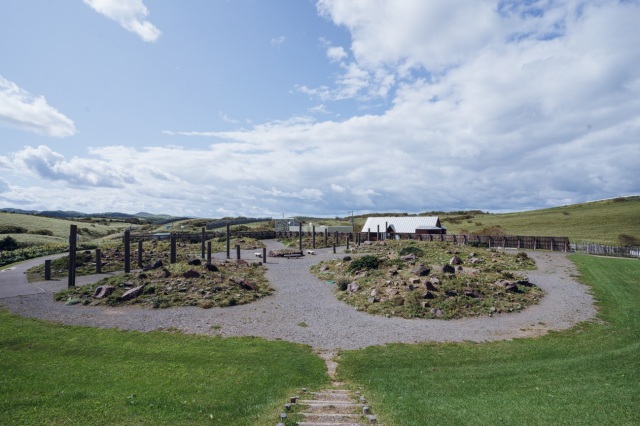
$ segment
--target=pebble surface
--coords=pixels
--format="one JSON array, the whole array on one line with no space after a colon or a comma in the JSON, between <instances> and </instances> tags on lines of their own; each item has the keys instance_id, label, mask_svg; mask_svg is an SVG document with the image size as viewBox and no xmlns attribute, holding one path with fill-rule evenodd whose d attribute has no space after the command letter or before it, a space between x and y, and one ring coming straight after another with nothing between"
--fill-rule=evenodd
<instances>
[{"instance_id":1,"label":"pebble surface","mask_svg":"<svg viewBox=\"0 0 640 426\"><path fill-rule=\"evenodd\" d=\"M526 252L537 262L538 270L525 272L530 281L543 289L545 294L540 303L517 313L454 320L386 318L365 313L337 300L333 294L333 285L318 279L309 272L310 266L323 260L341 259L344 255L330 248L318 250L299 259L267 258L267 276L275 290L274 294L250 304L223 308L202 309L197 307L180 307L164 309L150 309L133 306L113 307L68 305L52 300L56 283L35 283L35 287L44 290L37 293L0 299L0 305L17 314L67 324L142 331L176 329L189 333L227 336L256 336L271 340L283 340L305 344L319 350L354 349L390 343L469 341L480 342L539 336L550 330L563 330L596 317L596 308L588 287L576 281L576 269L563 252L530 251ZM259 261L252 251L242 251L242 258L249 261ZM268 251L283 247L275 241L265 241ZM214 257L222 261L226 255L222 253Z\"/></svg>"}]
</instances>

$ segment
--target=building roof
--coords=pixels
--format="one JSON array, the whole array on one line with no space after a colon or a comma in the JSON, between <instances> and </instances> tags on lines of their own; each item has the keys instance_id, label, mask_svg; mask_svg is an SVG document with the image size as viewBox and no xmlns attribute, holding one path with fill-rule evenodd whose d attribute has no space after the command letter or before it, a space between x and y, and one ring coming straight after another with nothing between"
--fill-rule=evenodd
<instances>
[{"instance_id":1,"label":"building roof","mask_svg":"<svg viewBox=\"0 0 640 426\"><path fill-rule=\"evenodd\" d=\"M437 216L423 216L395 217L390 216L388 217L372 217L368 218L363 227L362 232L366 232L369 230L372 232L377 232L379 225L380 229L380 232L385 232L385 224L393 229L397 233L415 233L417 229L443 229Z\"/></svg>"}]
</instances>

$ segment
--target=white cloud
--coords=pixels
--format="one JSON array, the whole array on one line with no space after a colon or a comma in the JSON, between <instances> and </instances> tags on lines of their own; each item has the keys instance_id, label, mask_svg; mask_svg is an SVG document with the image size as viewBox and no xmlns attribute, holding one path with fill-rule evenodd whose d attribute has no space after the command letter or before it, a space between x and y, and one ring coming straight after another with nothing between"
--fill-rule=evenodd
<instances>
[{"instance_id":1,"label":"white cloud","mask_svg":"<svg viewBox=\"0 0 640 426\"><path fill-rule=\"evenodd\" d=\"M22 89L16 84L6 79L0 75L0 123L6 126L15 128L46 136L59 137L66 137L74 135L76 131L73 121L48 104L44 96L34 96Z\"/></svg>"},{"instance_id":2,"label":"white cloud","mask_svg":"<svg viewBox=\"0 0 640 426\"><path fill-rule=\"evenodd\" d=\"M285 42L286 38L285 36L279 36L277 37L273 37L270 42L271 46L278 47L282 45Z\"/></svg>"},{"instance_id":3,"label":"white cloud","mask_svg":"<svg viewBox=\"0 0 640 426\"><path fill-rule=\"evenodd\" d=\"M82 0L97 12L115 21L127 30L136 34L145 42L154 42L161 36L161 31L147 19L149 12L142 0Z\"/></svg>"},{"instance_id":4,"label":"white cloud","mask_svg":"<svg viewBox=\"0 0 640 426\"><path fill-rule=\"evenodd\" d=\"M327 50L326 54L329 59L334 62L338 62L348 57L348 55L344 48L340 46L332 46L327 49Z\"/></svg>"}]
</instances>

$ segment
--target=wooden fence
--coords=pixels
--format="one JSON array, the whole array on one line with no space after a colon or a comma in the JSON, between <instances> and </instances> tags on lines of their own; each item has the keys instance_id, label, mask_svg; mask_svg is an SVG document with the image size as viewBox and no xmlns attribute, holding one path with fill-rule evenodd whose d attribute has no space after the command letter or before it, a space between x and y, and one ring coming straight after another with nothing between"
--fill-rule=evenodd
<instances>
[{"instance_id":1,"label":"wooden fence","mask_svg":"<svg viewBox=\"0 0 640 426\"><path fill-rule=\"evenodd\" d=\"M613 246L591 243L582 243L571 244L571 250L580 253L602 256L620 257L629 258L635 258L640 259L640 247Z\"/></svg>"},{"instance_id":2,"label":"wooden fence","mask_svg":"<svg viewBox=\"0 0 640 426\"><path fill-rule=\"evenodd\" d=\"M534 236L497 236L442 234L396 234L391 237L387 236L386 239L426 241L440 241L458 244L492 248L501 248L531 250L567 251L571 249L568 237ZM299 232L283 231L249 231L247 232L230 232L232 237L263 239L288 238L300 238ZM385 239L385 234L373 232L335 232L329 233L329 237L337 237L337 241L345 244L348 237L352 243ZM201 242L201 233L174 233L177 241ZM168 234L131 234L131 241L158 239L163 237L168 238ZM205 232L205 240L217 238L226 238L226 232ZM302 232L302 236L312 237L313 232ZM324 233L316 232L316 238L322 238Z\"/></svg>"}]
</instances>

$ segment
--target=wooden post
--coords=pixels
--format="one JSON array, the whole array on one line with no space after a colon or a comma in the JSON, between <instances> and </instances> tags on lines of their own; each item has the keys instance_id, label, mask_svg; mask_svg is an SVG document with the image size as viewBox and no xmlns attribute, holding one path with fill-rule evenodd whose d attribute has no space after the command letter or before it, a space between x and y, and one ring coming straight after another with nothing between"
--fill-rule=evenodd
<instances>
[{"instance_id":1,"label":"wooden post","mask_svg":"<svg viewBox=\"0 0 640 426\"><path fill-rule=\"evenodd\" d=\"M376 241L380 241L380 225L377 225L377 228Z\"/></svg>"},{"instance_id":2,"label":"wooden post","mask_svg":"<svg viewBox=\"0 0 640 426\"><path fill-rule=\"evenodd\" d=\"M339 245L339 240L338 231L335 231L334 236L334 241L335 245Z\"/></svg>"},{"instance_id":3,"label":"wooden post","mask_svg":"<svg viewBox=\"0 0 640 426\"><path fill-rule=\"evenodd\" d=\"M138 253L137 257L138 263L138 267L141 268L143 267L143 241L141 238L138 242Z\"/></svg>"},{"instance_id":4,"label":"wooden post","mask_svg":"<svg viewBox=\"0 0 640 426\"><path fill-rule=\"evenodd\" d=\"M212 256L211 252L212 250L212 243L213 242L209 241L207 243L207 263L210 264L211 264Z\"/></svg>"},{"instance_id":5,"label":"wooden post","mask_svg":"<svg viewBox=\"0 0 640 426\"><path fill-rule=\"evenodd\" d=\"M236 250L237 260L240 260L241 259L241 255L240 246L239 244L236 244Z\"/></svg>"},{"instance_id":6,"label":"wooden post","mask_svg":"<svg viewBox=\"0 0 640 426\"><path fill-rule=\"evenodd\" d=\"M77 233L77 225L70 225L69 245L68 276L68 287L75 287L76 265L76 255Z\"/></svg>"},{"instance_id":7,"label":"wooden post","mask_svg":"<svg viewBox=\"0 0 640 426\"><path fill-rule=\"evenodd\" d=\"M346 250L349 250L350 236L351 235L347 235L346 240Z\"/></svg>"},{"instance_id":8,"label":"wooden post","mask_svg":"<svg viewBox=\"0 0 640 426\"><path fill-rule=\"evenodd\" d=\"M51 280L51 265L52 261L49 259L47 260L45 260L44 269L44 279L48 281L49 280Z\"/></svg>"},{"instance_id":9,"label":"wooden post","mask_svg":"<svg viewBox=\"0 0 640 426\"><path fill-rule=\"evenodd\" d=\"M226 253L227 259L230 259L230 226L229 222L227 222L226 227Z\"/></svg>"},{"instance_id":10,"label":"wooden post","mask_svg":"<svg viewBox=\"0 0 640 426\"><path fill-rule=\"evenodd\" d=\"M204 259L205 259L205 239L206 241L205 227L202 227L201 230L201 258Z\"/></svg>"},{"instance_id":11,"label":"wooden post","mask_svg":"<svg viewBox=\"0 0 640 426\"><path fill-rule=\"evenodd\" d=\"M386 240L387 239L388 227L388 223L389 222L385 221L385 227L383 235L383 240Z\"/></svg>"},{"instance_id":12,"label":"wooden post","mask_svg":"<svg viewBox=\"0 0 640 426\"><path fill-rule=\"evenodd\" d=\"M328 245L328 228L325 228L324 242L324 246L327 247Z\"/></svg>"},{"instance_id":13,"label":"wooden post","mask_svg":"<svg viewBox=\"0 0 640 426\"><path fill-rule=\"evenodd\" d=\"M312 249L316 250L316 236L315 225L312 225Z\"/></svg>"},{"instance_id":14,"label":"wooden post","mask_svg":"<svg viewBox=\"0 0 640 426\"><path fill-rule=\"evenodd\" d=\"M367 240L370 241L371 241L371 230L372 229L368 228L367 235Z\"/></svg>"},{"instance_id":15,"label":"wooden post","mask_svg":"<svg viewBox=\"0 0 640 426\"><path fill-rule=\"evenodd\" d=\"M302 238L303 240L302 233L302 224L300 221L299 226L299 250L301 253L303 249L302 246Z\"/></svg>"},{"instance_id":16,"label":"wooden post","mask_svg":"<svg viewBox=\"0 0 640 426\"><path fill-rule=\"evenodd\" d=\"M333 246L333 252L335 255L336 251L336 243L334 239Z\"/></svg>"},{"instance_id":17,"label":"wooden post","mask_svg":"<svg viewBox=\"0 0 640 426\"><path fill-rule=\"evenodd\" d=\"M100 248L97 248L95 252L96 260L96 273L99 274L102 272L101 269L102 260L101 257L102 257L101 250Z\"/></svg>"},{"instance_id":18,"label":"wooden post","mask_svg":"<svg viewBox=\"0 0 640 426\"><path fill-rule=\"evenodd\" d=\"M266 264L267 251L266 247L263 247L262 252L262 263L265 264Z\"/></svg>"},{"instance_id":19,"label":"wooden post","mask_svg":"<svg viewBox=\"0 0 640 426\"><path fill-rule=\"evenodd\" d=\"M130 230L126 229L124 233L124 272L126 273L130 273L131 267L130 265L131 261L130 257L131 253L130 252L131 248L130 243Z\"/></svg>"},{"instance_id":20,"label":"wooden post","mask_svg":"<svg viewBox=\"0 0 640 426\"><path fill-rule=\"evenodd\" d=\"M172 264L176 263L177 259L176 252L176 235L173 233L171 233L170 238L170 263Z\"/></svg>"}]
</instances>

